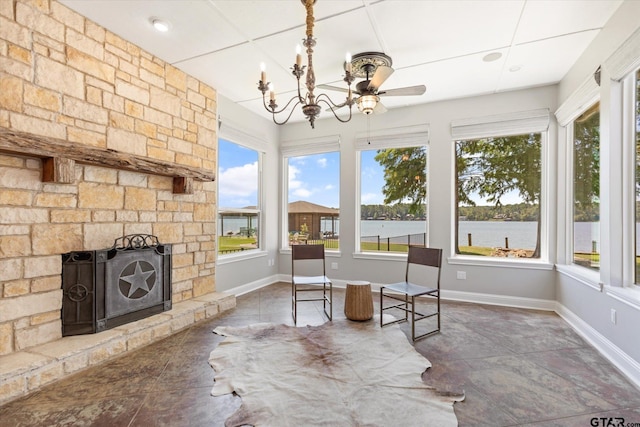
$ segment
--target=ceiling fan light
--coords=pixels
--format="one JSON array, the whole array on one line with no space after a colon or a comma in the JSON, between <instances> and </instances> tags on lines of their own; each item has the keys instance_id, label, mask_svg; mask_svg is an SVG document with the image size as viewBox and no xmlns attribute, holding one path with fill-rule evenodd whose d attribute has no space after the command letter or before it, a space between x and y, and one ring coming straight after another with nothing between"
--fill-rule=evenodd
<instances>
[{"instance_id":1,"label":"ceiling fan light","mask_svg":"<svg viewBox=\"0 0 640 427\"><path fill-rule=\"evenodd\" d=\"M368 115L372 113L376 105L379 100L379 97L375 95L364 95L359 97L357 101L358 105L358 109L363 113Z\"/></svg>"}]
</instances>

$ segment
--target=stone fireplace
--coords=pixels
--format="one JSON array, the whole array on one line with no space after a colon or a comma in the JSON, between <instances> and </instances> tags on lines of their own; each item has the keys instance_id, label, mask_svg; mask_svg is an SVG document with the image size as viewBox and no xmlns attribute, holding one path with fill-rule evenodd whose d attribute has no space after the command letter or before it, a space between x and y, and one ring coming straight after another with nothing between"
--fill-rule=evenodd
<instances>
[{"instance_id":1,"label":"stone fireplace","mask_svg":"<svg viewBox=\"0 0 640 427\"><path fill-rule=\"evenodd\" d=\"M216 186L213 180L216 167L217 131L216 91L53 0L0 1L0 199L0 359L0 403L11 386L31 390L52 378L30 377L22 385L8 384L5 369L21 372L20 367L13 369L10 360L42 360L40 349L62 339L61 311L63 298L61 254L76 251L93 251L112 246L114 237L135 234L153 235L172 248L171 303L197 311L188 301L203 300L215 293L216 223ZM56 365L57 377L91 364L87 355L82 363ZM49 356L38 367L53 361L60 356ZM187 324L174 321L169 331Z\"/></svg>"}]
</instances>

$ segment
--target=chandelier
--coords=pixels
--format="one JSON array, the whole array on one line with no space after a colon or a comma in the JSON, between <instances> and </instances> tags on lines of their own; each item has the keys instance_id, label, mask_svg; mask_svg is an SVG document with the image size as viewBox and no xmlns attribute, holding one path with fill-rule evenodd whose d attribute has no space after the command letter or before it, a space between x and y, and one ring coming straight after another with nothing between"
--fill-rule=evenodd
<instances>
[{"instance_id":1,"label":"chandelier","mask_svg":"<svg viewBox=\"0 0 640 427\"><path fill-rule=\"evenodd\" d=\"M307 15L306 22L306 37L303 41L303 46L305 46L308 60L308 66L303 66L299 46L296 55L296 61L292 68L292 74L297 78L297 94L290 99L283 108L278 109L273 85L266 81L266 72L262 64L261 77L258 83L258 89L262 92L264 108L272 114L274 123L282 125L288 122L297 106L301 105L302 111L314 129L315 120L321 112L320 102L324 102L337 120L344 123L352 119L351 108L355 101L352 96L351 85L355 78L352 74L351 57L347 54L345 65L345 76L343 80L348 84L347 99L341 104L334 103L329 96L324 93L314 95L315 83L315 75L313 65L313 49L316 45L316 41L313 36L313 28L314 24L313 7L317 0L301 0L305 7ZM338 116L334 110L345 106L349 106L349 115L344 119ZM305 85L306 89L306 95L302 96L301 83L301 78L305 73L305 68L307 68ZM292 102L295 102L283 121L278 121L276 115L284 112L285 116ZM267 105L266 96L267 91L269 91L269 102Z\"/></svg>"}]
</instances>

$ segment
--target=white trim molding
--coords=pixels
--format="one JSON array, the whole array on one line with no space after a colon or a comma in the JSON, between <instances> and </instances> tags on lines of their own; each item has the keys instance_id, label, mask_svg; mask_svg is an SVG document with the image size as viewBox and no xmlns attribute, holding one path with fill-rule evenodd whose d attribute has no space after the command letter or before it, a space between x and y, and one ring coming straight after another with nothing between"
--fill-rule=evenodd
<instances>
[{"instance_id":1,"label":"white trim molding","mask_svg":"<svg viewBox=\"0 0 640 427\"><path fill-rule=\"evenodd\" d=\"M286 282L289 276L280 274L269 276L234 288L222 291L226 293L231 293L237 297L273 284L280 282Z\"/></svg>"},{"instance_id":2,"label":"white trim molding","mask_svg":"<svg viewBox=\"0 0 640 427\"><path fill-rule=\"evenodd\" d=\"M469 292L446 290L443 289L441 298L447 300L501 306L540 310L547 311L555 311L557 304L555 300L549 300L492 294L477 293Z\"/></svg>"},{"instance_id":3,"label":"white trim molding","mask_svg":"<svg viewBox=\"0 0 640 427\"><path fill-rule=\"evenodd\" d=\"M386 129L374 131L368 133L359 133L356 135L355 150L367 150L383 148L398 148L428 145L429 141L429 134L430 126L427 124Z\"/></svg>"},{"instance_id":4,"label":"white trim molding","mask_svg":"<svg viewBox=\"0 0 640 427\"><path fill-rule=\"evenodd\" d=\"M263 139L258 136L250 134L244 131L243 127L220 116L219 121L218 137L240 145L242 145L260 152L265 152L268 143Z\"/></svg>"},{"instance_id":5,"label":"white trim molding","mask_svg":"<svg viewBox=\"0 0 640 427\"><path fill-rule=\"evenodd\" d=\"M451 135L454 140L462 140L504 136L521 134L533 132L547 132L550 121L550 114L549 109L541 109L478 117L455 120L451 122Z\"/></svg>"},{"instance_id":6,"label":"white trim molding","mask_svg":"<svg viewBox=\"0 0 640 427\"><path fill-rule=\"evenodd\" d=\"M621 371L636 387L640 388L640 364L601 334L563 305L557 302L556 313L561 317L589 343L599 351L604 357Z\"/></svg>"},{"instance_id":7,"label":"white trim molding","mask_svg":"<svg viewBox=\"0 0 640 427\"><path fill-rule=\"evenodd\" d=\"M640 67L640 27L605 61L604 65L611 79L615 81L620 81L625 78L628 74Z\"/></svg>"},{"instance_id":8,"label":"white trim molding","mask_svg":"<svg viewBox=\"0 0 640 427\"><path fill-rule=\"evenodd\" d=\"M280 150L283 157L293 157L305 155L310 155L336 151L340 151L340 135L329 135L315 138L308 138L300 140L295 140L283 141L280 146Z\"/></svg>"},{"instance_id":9,"label":"white trim molding","mask_svg":"<svg viewBox=\"0 0 640 427\"><path fill-rule=\"evenodd\" d=\"M583 82L562 104L555 112L556 117L559 125L565 127L599 99L600 92L599 91L600 88L596 82L594 76L589 75Z\"/></svg>"}]
</instances>

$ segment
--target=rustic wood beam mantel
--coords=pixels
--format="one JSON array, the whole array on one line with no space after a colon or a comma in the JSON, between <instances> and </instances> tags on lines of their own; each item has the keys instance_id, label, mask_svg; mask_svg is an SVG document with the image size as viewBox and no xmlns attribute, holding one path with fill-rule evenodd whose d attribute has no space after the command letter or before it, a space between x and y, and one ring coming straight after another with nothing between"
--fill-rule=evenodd
<instances>
[{"instance_id":1,"label":"rustic wood beam mantel","mask_svg":"<svg viewBox=\"0 0 640 427\"><path fill-rule=\"evenodd\" d=\"M60 139L41 136L0 127L0 151L3 152L29 156L45 159L43 166L43 180L51 182L69 183L69 168L73 169L73 162L172 177L174 178L173 188L175 193L189 193L193 192L192 180L205 181L215 181L215 173L203 169L162 161L109 149L98 148L74 143Z\"/></svg>"}]
</instances>

